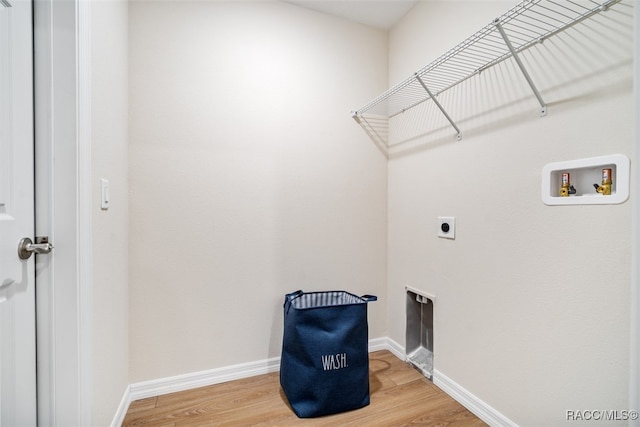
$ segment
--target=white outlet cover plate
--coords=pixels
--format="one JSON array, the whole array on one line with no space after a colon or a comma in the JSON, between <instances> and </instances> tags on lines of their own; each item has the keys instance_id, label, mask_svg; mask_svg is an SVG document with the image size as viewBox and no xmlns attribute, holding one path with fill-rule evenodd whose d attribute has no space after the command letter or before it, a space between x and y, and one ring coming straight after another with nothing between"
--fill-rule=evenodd
<instances>
[{"instance_id":1,"label":"white outlet cover plate","mask_svg":"<svg viewBox=\"0 0 640 427\"><path fill-rule=\"evenodd\" d=\"M438 217L438 237L443 238L451 239L455 239L455 217ZM446 232L442 230L443 224L449 224L449 230Z\"/></svg>"}]
</instances>

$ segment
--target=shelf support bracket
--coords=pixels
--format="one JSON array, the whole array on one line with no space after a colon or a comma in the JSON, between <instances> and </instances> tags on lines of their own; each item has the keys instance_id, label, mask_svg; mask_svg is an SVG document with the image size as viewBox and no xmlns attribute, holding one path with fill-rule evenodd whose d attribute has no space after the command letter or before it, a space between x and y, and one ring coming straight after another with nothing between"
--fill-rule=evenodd
<instances>
[{"instance_id":1,"label":"shelf support bracket","mask_svg":"<svg viewBox=\"0 0 640 427\"><path fill-rule=\"evenodd\" d=\"M355 111L351 111L352 117L362 128L369 137L387 157L388 149L388 143L387 138L383 138L378 131L375 126L368 122L365 116L360 115Z\"/></svg>"},{"instance_id":2,"label":"shelf support bracket","mask_svg":"<svg viewBox=\"0 0 640 427\"><path fill-rule=\"evenodd\" d=\"M462 137L461 131L442 106L438 101L433 94L420 77L418 73L414 73L415 77L422 86L429 96L433 101L438 108L443 114L450 123L457 133L456 140L460 141Z\"/></svg>"},{"instance_id":3,"label":"shelf support bracket","mask_svg":"<svg viewBox=\"0 0 640 427\"><path fill-rule=\"evenodd\" d=\"M524 76L535 95L541 107L540 112L540 116L542 117L547 115L547 106L536 87L534 83L517 53L510 41L498 19L494 19L494 24L500 33L504 41Z\"/></svg>"}]
</instances>

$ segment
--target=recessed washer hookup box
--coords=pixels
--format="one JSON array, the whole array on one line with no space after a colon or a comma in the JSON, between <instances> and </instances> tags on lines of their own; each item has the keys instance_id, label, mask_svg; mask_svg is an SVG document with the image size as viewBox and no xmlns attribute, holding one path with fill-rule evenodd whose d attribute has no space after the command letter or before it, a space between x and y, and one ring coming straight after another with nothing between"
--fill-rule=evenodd
<instances>
[{"instance_id":1,"label":"recessed washer hookup box","mask_svg":"<svg viewBox=\"0 0 640 427\"><path fill-rule=\"evenodd\" d=\"M406 356L406 360L424 375L427 379L432 379L433 373L433 368L434 350L433 343L434 307L435 297L414 289L406 287L406 344L405 348Z\"/></svg>"}]
</instances>

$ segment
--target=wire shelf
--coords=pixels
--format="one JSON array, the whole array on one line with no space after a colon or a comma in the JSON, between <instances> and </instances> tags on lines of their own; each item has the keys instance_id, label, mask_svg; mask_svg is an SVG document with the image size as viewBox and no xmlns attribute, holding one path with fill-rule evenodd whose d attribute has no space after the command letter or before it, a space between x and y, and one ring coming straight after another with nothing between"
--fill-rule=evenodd
<instances>
[{"instance_id":1,"label":"wire shelf","mask_svg":"<svg viewBox=\"0 0 640 427\"><path fill-rule=\"evenodd\" d=\"M622 0L607 0L603 2L568 0L524 0L456 46L358 110L351 112L354 118L377 144L389 145L385 134L376 131L371 125L371 120L366 120L370 116L391 118L432 99L456 130L459 140L462 133L436 100L438 95L489 68L509 58L515 58L541 105L541 115L546 115L546 106L523 65L518 58L519 53L540 42L594 15L606 10Z\"/></svg>"}]
</instances>

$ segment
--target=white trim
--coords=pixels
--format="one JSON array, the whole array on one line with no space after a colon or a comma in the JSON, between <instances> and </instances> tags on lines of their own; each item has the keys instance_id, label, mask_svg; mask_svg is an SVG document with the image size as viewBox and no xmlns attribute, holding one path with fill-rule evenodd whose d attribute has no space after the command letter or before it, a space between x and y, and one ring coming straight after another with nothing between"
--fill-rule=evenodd
<instances>
[{"instance_id":1,"label":"white trim","mask_svg":"<svg viewBox=\"0 0 640 427\"><path fill-rule=\"evenodd\" d=\"M451 397L488 424L492 426L518 426L512 421L465 389L438 370L434 368L433 379L433 383ZM385 349L391 352L402 361L406 361L406 348L390 338L386 337L377 339L372 341L380 342L376 348L380 350ZM370 341L370 352L371 350L371 343Z\"/></svg>"},{"instance_id":2,"label":"white trim","mask_svg":"<svg viewBox=\"0 0 640 427\"><path fill-rule=\"evenodd\" d=\"M120 427L123 423L128 409L130 404L134 399L131 398L131 386L127 386L127 387L119 405L112 421L109 427Z\"/></svg>"},{"instance_id":3,"label":"white trim","mask_svg":"<svg viewBox=\"0 0 640 427\"><path fill-rule=\"evenodd\" d=\"M279 371L280 365L280 357L267 359L203 371L130 384L128 391L131 401L211 385ZM388 338L384 337L369 340L368 351L390 350L403 361L405 356L398 356L398 344Z\"/></svg>"},{"instance_id":4,"label":"white trim","mask_svg":"<svg viewBox=\"0 0 640 427\"><path fill-rule=\"evenodd\" d=\"M434 384L473 413L482 420L491 426L516 426L518 425L465 389L461 386L438 370L434 370L433 379Z\"/></svg>"},{"instance_id":5,"label":"white trim","mask_svg":"<svg viewBox=\"0 0 640 427\"><path fill-rule=\"evenodd\" d=\"M381 338L370 339L368 343L368 352L373 352L377 351L386 350L388 349L388 343L389 339L385 337L381 337Z\"/></svg>"},{"instance_id":6,"label":"white trim","mask_svg":"<svg viewBox=\"0 0 640 427\"><path fill-rule=\"evenodd\" d=\"M406 352L405 347L390 338L386 337L381 339L385 340L385 345L382 349L390 351L395 356L402 361L406 362Z\"/></svg>"},{"instance_id":7,"label":"white trim","mask_svg":"<svg viewBox=\"0 0 640 427\"><path fill-rule=\"evenodd\" d=\"M93 346L92 335L93 326L92 317L93 291L92 205L92 160L91 145L92 141L91 124L91 76L90 1L80 0L77 4L76 42L77 46L77 102L78 176L77 180L78 192L77 206L78 212L77 234L78 296L77 327L78 341L79 419L82 425L93 425L93 395L92 368L93 364L92 351Z\"/></svg>"},{"instance_id":8,"label":"white trim","mask_svg":"<svg viewBox=\"0 0 640 427\"><path fill-rule=\"evenodd\" d=\"M56 248L37 269L38 375L38 423L49 426L90 425L92 388L90 376L92 365L86 346L92 343L81 342L92 327L84 318L90 307L86 307L87 277L90 273L90 265L78 265L85 261L86 225L91 219L86 217L84 201L78 200L84 187L77 181L85 176L79 169L87 167L87 146L78 147L80 139L86 146L86 117L78 109L86 82L78 80L78 74L87 70L78 59L80 49L85 55L87 46L78 40L81 32L78 26L80 18L77 1L42 0L34 2L36 158L36 234L48 236Z\"/></svg>"},{"instance_id":9,"label":"white trim","mask_svg":"<svg viewBox=\"0 0 640 427\"><path fill-rule=\"evenodd\" d=\"M164 378L136 383L130 385L130 396L132 401L155 396L201 387L279 371L280 363L280 357L274 358L240 364L198 372Z\"/></svg>"},{"instance_id":10,"label":"white trim","mask_svg":"<svg viewBox=\"0 0 640 427\"><path fill-rule=\"evenodd\" d=\"M53 41L51 36L53 24L53 6L51 2L37 1L33 3L34 12L34 89L35 149L35 174L36 184L35 205L36 235L52 237L51 204L53 189L52 118L49 112L53 110L51 58ZM53 256L36 260L37 359L38 421L43 425L55 425L55 374L54 343L55 319L53 315L53 291L52 286L53 280L52 267Z\"/></svg>"},{"instance_id":11,"label":"white trim","mask_svg":"<svg viewBox=\"0 0 640 427\"><path fill-rule=\"evenodd\" d=\"M84 0L65 2L43 0L34 2L36 117L36 161L38 166L36 176L36 234L49 236L56 248L37 270L38 328L38 422L44 426L93 425L92 293L91 140L90 3Z\"/></svg>"},{"instance_id":12,"label":"white trim","mask_svg":"<svg viewBox=\"0 0 640 427\"><path fill-rule=\"evenodd\" d=\"M131 402L135 400L172 393L225 382L279 371L280 365L280 356L269 359L176 376L131 384L126 390L111 425L113 427L121 425ZM509 426L518 427L515 423L481 400L439 371L434 370L433 380L434 384L477 416L484 421L493 426ZM404 347L388 337L382 337L369 340L369 352L388 350L402 361L406 360Z\"/></svg>"}]
</instances>

